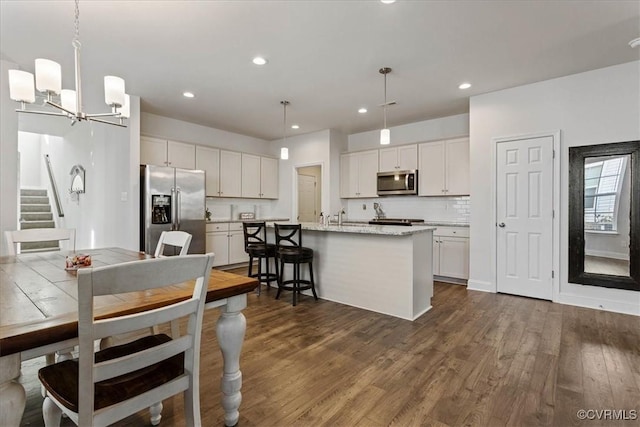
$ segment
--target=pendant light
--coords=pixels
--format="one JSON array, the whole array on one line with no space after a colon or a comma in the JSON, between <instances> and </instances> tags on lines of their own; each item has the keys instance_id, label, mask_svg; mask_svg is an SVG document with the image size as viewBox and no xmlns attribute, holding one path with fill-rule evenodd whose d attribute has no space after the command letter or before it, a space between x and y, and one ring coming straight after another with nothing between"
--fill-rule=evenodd
<instances>
[{"instance_id":1,"label":"pendant light","mask_svg":"<svg viewBox=\"0 0 640 427\"><path fill-rule=\"evenodd\" d=\"M391 141L390 140L390 131L387 127L386 118L386 114L387 106L395 103L395 101L388 103L387 100L387 74L393 70L388 67L384 67L379 69L379 73L384 74L384 102L383 107L384 123L383 128L380 133L380 145L389 145Z\"/></svg>"},{"instance_id":2,"label":"pendant light","mask_svg":"<svg viewBox=\"0 0 640 427\"><path fill-rule=\"evenodd\" d=\"M35 60L35 88L44 98L44 104L56 108L58 112L27 109L26 105L36 102L36 96L34 88L34 75L28 72L19 70L9 70L9 96L13 100L21 103L21 108L16 110L17 112L66 117L72 120L73 125L76 121L86 120L126 127L123 120L130 115L129 95L125 94L125 83L122 78L114 76L104 76L105 103L111 107L111 113L99 113L89 114L83 111L81 87L80 53L81 45L79 38L79 0L75 0L75 32L72 44L74 49L75 81L75 90L61 89L61 65L51 60L39 58ZM117 122L103 119L108 117L116 118Z\"/></svg>"},{"instance_id":3,"label":"pendant light","mask_svg":"<svg viewBox=\"0 0 640 427\"><path fill-rule=\"evenodd\" d=\"M283 107L283 145L287 144L286 143L286 112L287 106L291 103L288 101L284 100L279 103L284 106ZM281 149L280 155L280 159L285 160L289 158L288 148L284 145Z\"/></svg>"}]
</instances>

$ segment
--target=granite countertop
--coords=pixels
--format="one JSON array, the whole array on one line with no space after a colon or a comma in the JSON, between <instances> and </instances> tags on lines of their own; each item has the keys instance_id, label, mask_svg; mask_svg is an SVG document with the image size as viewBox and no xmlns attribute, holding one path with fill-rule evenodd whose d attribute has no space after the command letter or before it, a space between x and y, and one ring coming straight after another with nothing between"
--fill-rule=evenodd
<instances>
[{"instance_id":1,"label":"granite countertop","mask_svg":"<svg viewBox=\"0 0 640 427\"><path fill-rule=\"evenodd\" d=\"M301 223L303 230L326 232L334 232L345 233L378 235L401 236L411 235L424 232L435 230L435 227L427 226L400 226L378 225L371 225L367 223L352 223L339 226L334 224L330 225L322 225L315 223Z\"/></svg>"},{"instance_id":2,"label":"granite countertop","mask_svg":"<svg viewBox=\"0 0 640 427\"><path fill-rule=\"evenodd\" d=\"M441 226L462 227L469 227L469 223L463 222L441 221L425 221L424 223L420 223L419 227L420 226ZM358 224L367 225L369 221L367 220L347 220L342 222L348 224L354 224L352 225ZM418 227L418 224L413 225Z\"/></svg>"},{"instance_id":3,"label":"granite countertop","mask_svg":"<svg viewBox=\"0 0 640 427\"><path fill-rule=\"evenodd\" d=\"M214 219L206 221L206 223L233 223L252 222L256 221L275 222L288 222L290 218L282 218L276 217L272 218L268 217L266 218L244 219Z\"/></svg>"}]
</instances>

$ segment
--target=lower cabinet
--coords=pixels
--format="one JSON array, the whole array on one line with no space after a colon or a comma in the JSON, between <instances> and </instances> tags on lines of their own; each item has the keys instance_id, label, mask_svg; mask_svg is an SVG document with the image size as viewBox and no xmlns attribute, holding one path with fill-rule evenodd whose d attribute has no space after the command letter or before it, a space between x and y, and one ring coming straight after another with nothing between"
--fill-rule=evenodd
<instances>
[{"instance_id":1,"label":"lower cabinet","mask_svg":"<svg viewBox=\"0 0 640 427\"><path fill-rule=\"evenodd\" d=\"M464 227L439 227L434 231L433 244L433 274L437 276L467 280L469 275L469 229Z\"/></svg>"},{"instance_id":2,"label":"lower cabinet","mask_svg":"<svg viewBox=\"0 0 640 427\"><path fill-rule=\"evenodd\" d=\"M242 223L215 223L211 224L207 224L206 241L206 251L215 253L213 266L219 266L248 262L249 258L244 249L244 245L243 228Z\"/></svg>"}]
</instances>

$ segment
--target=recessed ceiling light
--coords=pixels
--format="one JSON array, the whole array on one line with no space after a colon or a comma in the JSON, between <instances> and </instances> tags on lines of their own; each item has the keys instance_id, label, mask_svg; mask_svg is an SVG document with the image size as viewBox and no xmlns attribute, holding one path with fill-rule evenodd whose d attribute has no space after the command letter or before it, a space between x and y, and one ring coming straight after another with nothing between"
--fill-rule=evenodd
<instances>
[{"instance_id":1,"label":"recessed ceiling light","mask_svg":"<svg viewBox=\"0 0 640 427\"><path fill-rule=\"evenodd\" d=\"M379 0L382 2L380 3L386 4L390 4L395 3L396 0Z\"/></svg>"},{"instance_id":2,"label":"recessed ceiling light","mask_svg":"<svg viewBox=\"0 0 640 427\"><path fill-rule=\"evenodd\" d=\"M258 57L253 58L252 62L256 65L263 65L267 64L268 61L265 58L261 57L258 56Z\"/></svg>"},{"instance_id":3,"label":"recessed ceiling light","mask_svg":"<svg viewBox=\"0 0 640 427\"><path fill-rule=\"evenodd\" d=\"M293 129L299 129L300 127L299 125L295 124L290 127Z\"/></svg>"},{"instance_id":4,"label":"recessed ceiling light","mask_svg":"<svg viewBox=\"0 0 640 427\"><path fill-rule=\"evenodd\" d=\"M365 108L360 108L358 111L358 113L362 114L367 113L368 110Z\"/></svg>"},{"instance_id":5,"label":"recessed ceiling light","mask_svg":"<svg viewBox=\"0 0 640 427\"><path fill-rule=\"evenodd\" d=\"M464 83L463 83L459 85L459 89L467 89L471 87L471 84L466 82Z\"/></svg>"},{"instance_id":6,"label":"recessed ceiling light","mask_svg":"<svg viewBox=\"0 0 640 427\"><path fill-rule=\"evenodd\" d=\"M186 91L187 92L183 92L183 96L187 98L193 98L195 97L194 93Z\"/></svg>"}]
</instances>

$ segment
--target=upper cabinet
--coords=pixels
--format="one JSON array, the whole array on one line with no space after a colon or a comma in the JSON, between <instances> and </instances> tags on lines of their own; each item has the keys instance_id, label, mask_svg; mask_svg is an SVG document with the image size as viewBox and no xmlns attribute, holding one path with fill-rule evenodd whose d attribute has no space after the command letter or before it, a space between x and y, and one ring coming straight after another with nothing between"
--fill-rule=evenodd
<instances>
[{"instance_id":1,"label":"upper cabinet","mask_svg":"<svg viewBox=\"0 0 640 427\"><path fill-rule=\"evenodd\" d=\"M141 136L140 141L140 160L141 164L149 164L174 167L186 169L195 169L196 160L195 145L184 143Z\"/></svg>"},{"instance_id":2,"label":"upper cabinet","mask_svg":"<svg viewBox=\"0 0 640 427\"><path fill-rule=\"evenodd\" d=\"M420 144L418 148L419 196L457 196L470 194L470 180L469 169L470 165L469 148L469 137L425 143Z\"/></svg>"},{"instance_id":3,"label":"upper cabinet","mask_svg":"<svg viewBox=\"0 0 640 427\"><path fill-rule=\"evenodd\" d=\"M251 198L267 198L276 199L278 196L278 162L276 159L247 154L242 153L242 197Z\"/></svg>"},{"instance_id":4,"label":"upper cabinet","mask_svg":"<svg viewBox=\"0 0 640 427\"><path fill-rule=\"evenodd\" d=\"M399 170L411 170L418 169L418 146L416 144L402 146L385 148L379 150L379 172L385 172Z\"/></svg>"},{"instance_id":5,"label":"upper cabinet","mask_svg":"<svg viewBox=\"0 0 640 427\"><path fill-rule=\"evenodd\" d=\"M378 150L371 150L362 152L350 153L341 155L340 162L341 171L340 186L340 198L365 198L377 197L377 189L376 187L379 157Z\"/></svg>"},{"instance_id":6,"label":"upper cabinet","mask_svg":"<svg viewBox=\"0 0 640 427\"><path fill-rule=\"evenodd\" d=\"M212 197L216 197L220 196L220 149L201 146L196 146L196 169L205 171L206 187L206 196Z\"/></svg>"},{"instance_id":7,"label":"upper cabinet","mask_svg":"<svg viewBox=\"0 0 640 427\"><path fill-rule=\"evenodd\" d=\"M222 150L220 152L220 197L242 197L242 154L238 152L234 152Z\"/></svg>"}]
</instances>

